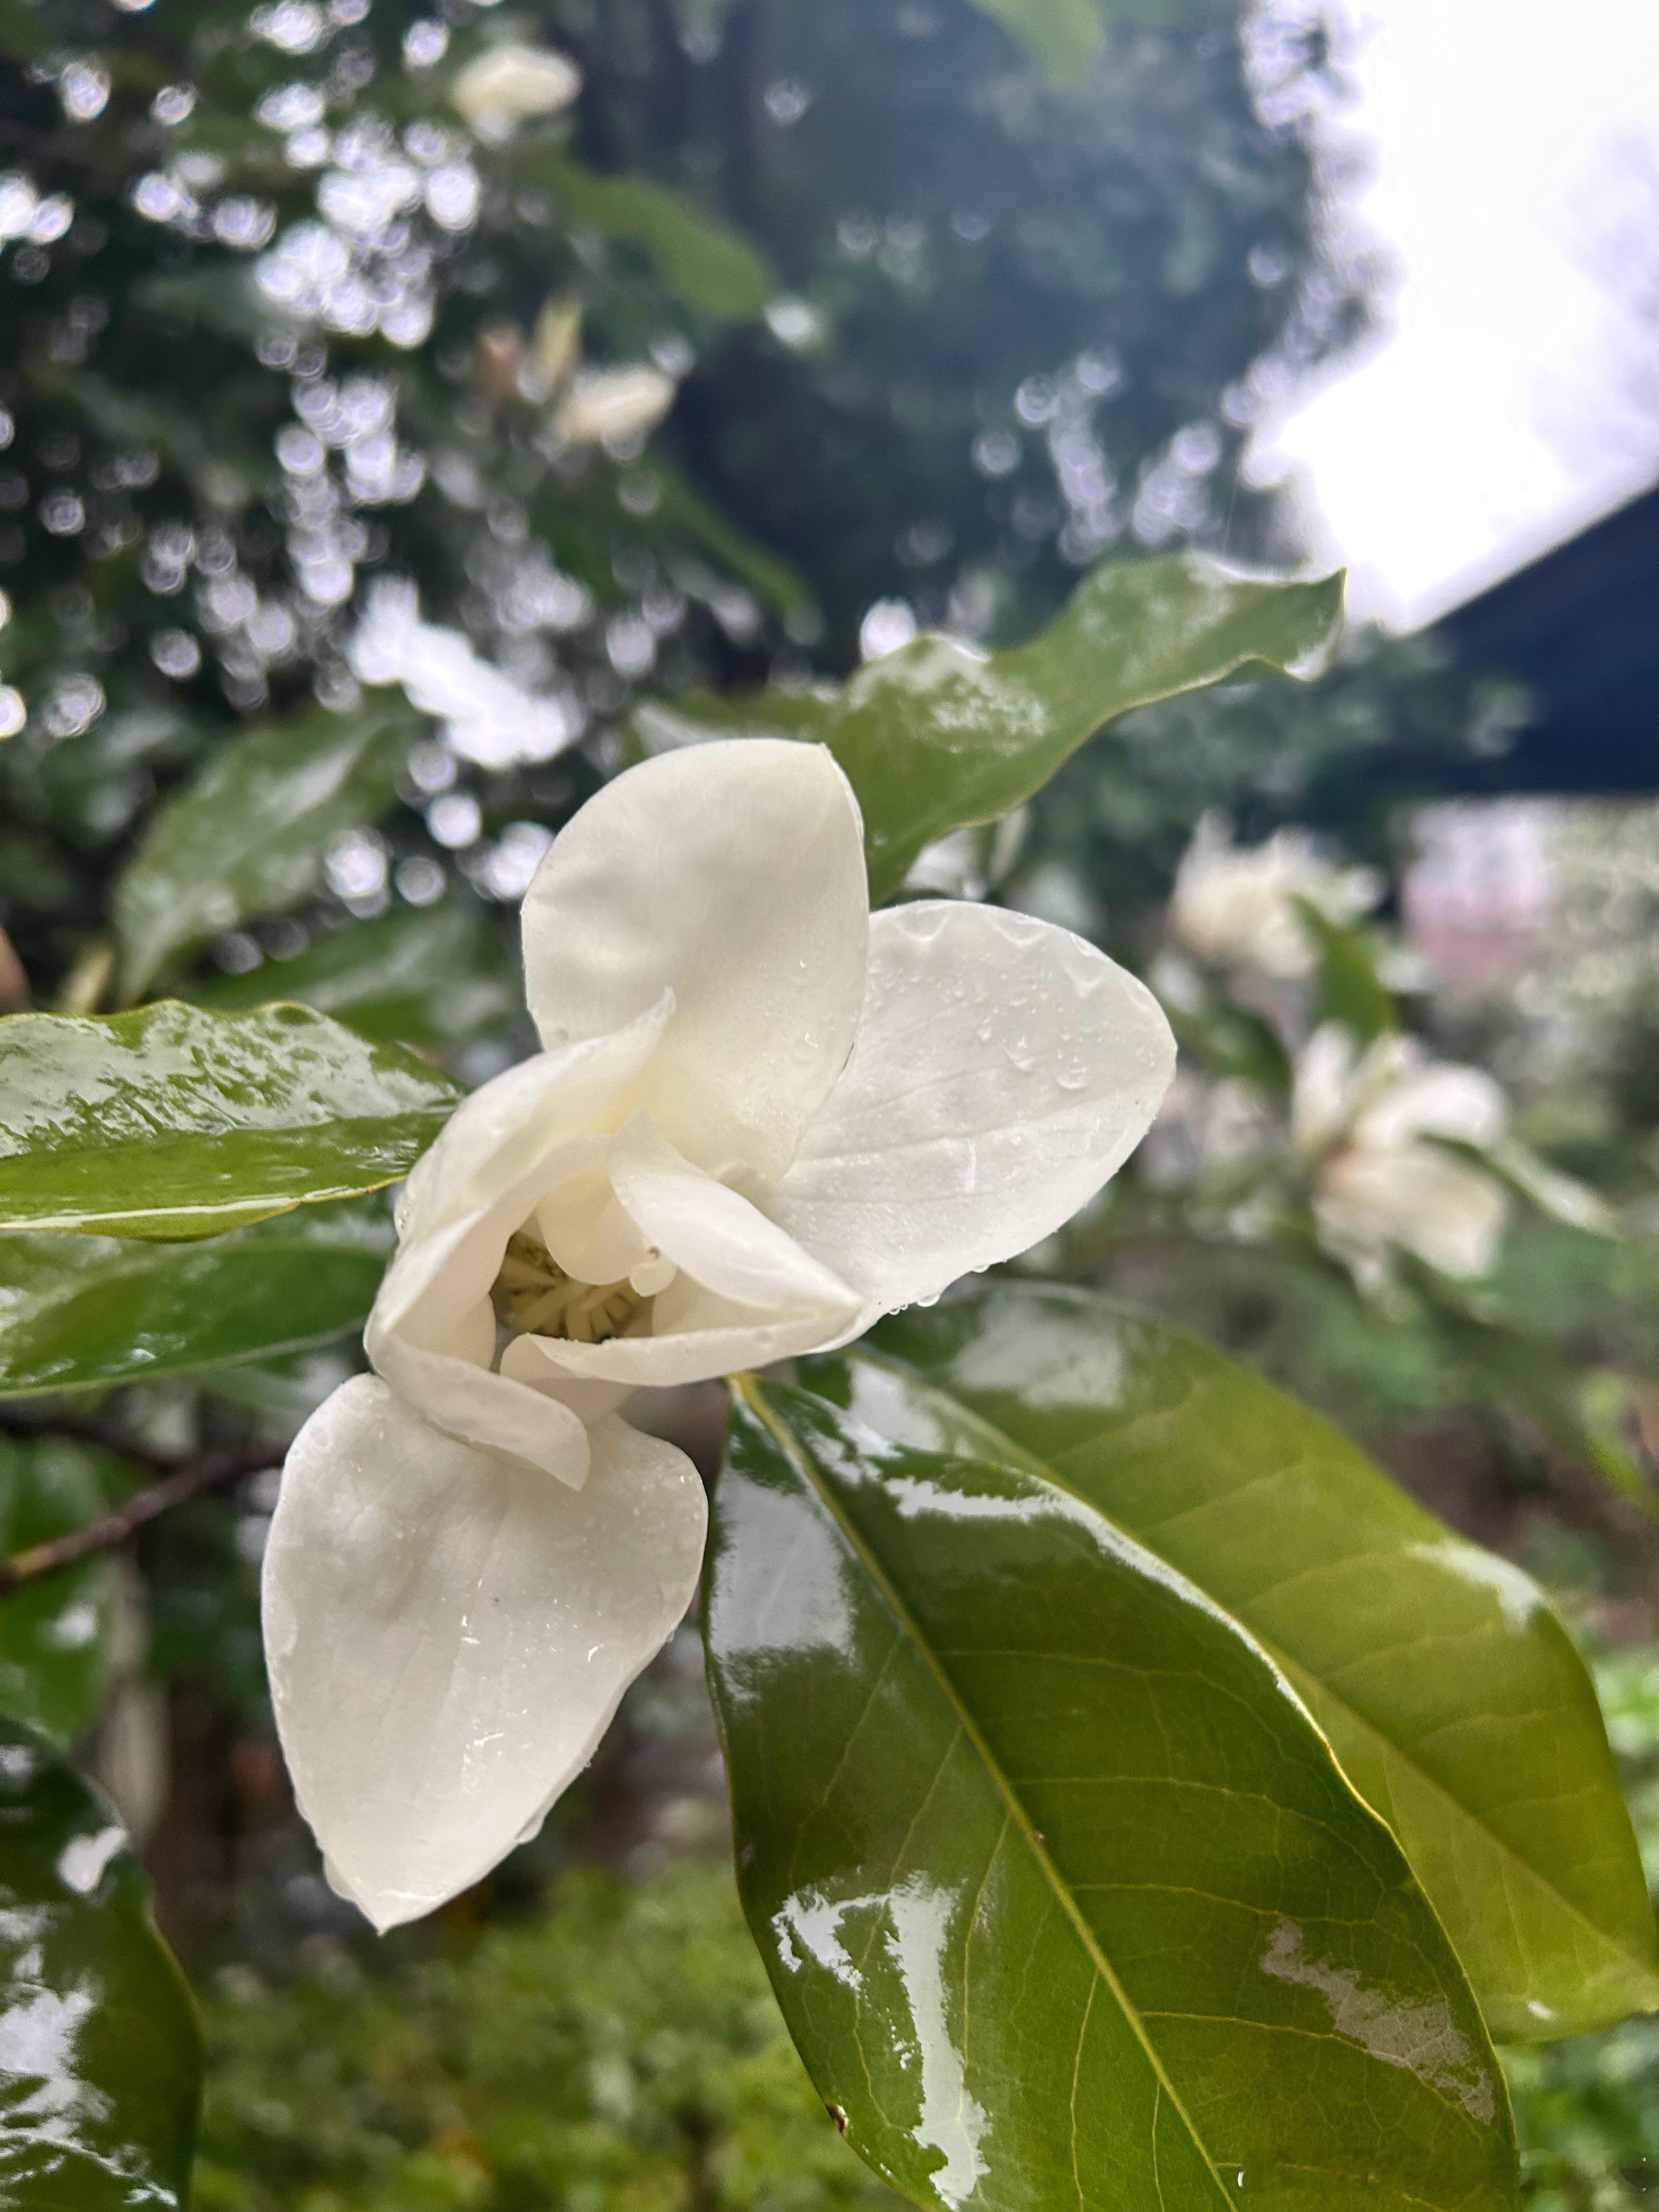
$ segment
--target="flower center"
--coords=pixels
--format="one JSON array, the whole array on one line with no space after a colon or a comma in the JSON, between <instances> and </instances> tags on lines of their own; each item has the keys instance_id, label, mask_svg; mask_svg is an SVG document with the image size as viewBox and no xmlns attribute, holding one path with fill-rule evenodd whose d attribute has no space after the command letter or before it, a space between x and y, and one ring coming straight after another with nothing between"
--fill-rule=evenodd
<instances>
[{"instance_id":1,"label":"flower center","mask_svg":"<svg viewBox=\"0 0 1659 2212\"><path fill-rule=\"evenodd\" d=\"M528 1334L585 1343L599 1343L633 1329L647 1314L653 1298L637 1291L627 1278L607 1284L590 1284L568 1275L535 1237L521 1231L510 1238L490 1296L498 1317L513 1337Z\"/></svg>"}]
</instances>

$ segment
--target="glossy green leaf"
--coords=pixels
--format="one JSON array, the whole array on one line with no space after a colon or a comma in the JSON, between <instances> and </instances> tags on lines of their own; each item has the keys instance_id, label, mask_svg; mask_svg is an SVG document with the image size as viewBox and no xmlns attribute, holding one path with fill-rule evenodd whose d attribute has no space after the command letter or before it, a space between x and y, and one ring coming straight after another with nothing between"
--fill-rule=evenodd
<instances>
[{"instance_id":1,"label":"glossy green leaf","mask_svg":"<svg viewBox=\"0 0 1659 2212\"><path fill-rule=\"evenodd\" d=\"M117 1592L108 1560L96 1559L26 1583L0 1600L0 1712L33 1725L61 1742L70 1742L92 1726L111 1680L111 1640L116 1626ZM81 1528L104 1511L109 1502L105 1487L118 1463L63 1437L0 1438L0 1559Z\"/></svg>"},{"instance_id":2,"label":"glossy green leaf","mask_svg":"<svg viewBox=\"0 0 1659 2212\"><path fill-rule=\"evenodd\" d=\"M1183 553L1147 561L1103 565L1085 579L1059 616L1028 643L990 656L948 638L926 635L860 669L838 692L769 693L734 707L708 694L651 708L640 733L648 750L713 736L766 733L819 739L832 747L863 808L872 898L890 898L922 847L954 829L997 817L1030 796L1102 726L1138 707L1232 678L1276 672L1309 678L1322 671L1340 623L1342 577L1296 584L1239 576L1203 555Z\"/></svg>"},{"instance_id":3,"label":"glossy green leaf","mask_svg":"<svg viewBox=\"0 0 1659 2212\"><path fill-rule=\"evenodd\" d=\"M0 1235L0 1396L32 1395L155 1379L301 1349L361 1328L378 1289L392 1237L386 1201L369 1200L299 1211L222 1237L179 1245L55 1235Z\"/></svg>"},{"instance_id":4,"label":"glossy green leaf","mask_svg":"<svg viewBox=\"0 0 1659 2212\"><path fill-rule=\"evenodd\" d=\"M69 1231L155 1239L196 1238L246 1225L294 1207L359 1194L400 1179L437 1135L461 1095L443 1076L394 1046L375 1045L311 1009L280 1003L243 1013L222 1013L164 1000L124 1016L74 1017L22 1013L0 1020L0 1231Z\"/></svg>"},{"instance_id":5,"label":"glossy green leaf","mask_svg":"<svg viewBox=\"0 0 1659 2212\"><path fill-rule=\"evenodd\" d=\"M123 996L135 1000L173 959L248 917L287 909L315 889L328 845L340 832L375 821L392 803L396 780L419 722L400 701L382 696L344 715L322 712L240 737L217 752L190 786L159 809L112 894L112 913L121 947Z\"/></svg>"},{"instance_id":6,"label":"glossy green leaf","mask_svg":"<svg viewBox=\"0 0 1659 2212\"><path fill-rule=\"evenodd\" d=\"M1076 1495L1015 1462L895 1441L808 1392L747 1383L718 1491L706 1625L712 1678L731 1772L740 1891L781 2004L817 2086L866 2160L922 2205L1032 2212L1073 2203L1139 2212L1246 2202L1284 2212L1474 2212L1516 2202L1514 2145L1503 2083L1473 1996L1391 1833L1352 1791L1304 1711L1244 1631Z\"/></svg>"},{"instance_id":7,"label":"glossy green leaf","mask_svg":"<svg viewBox=\"0 0 1659 2212\"><path fill-rule=\"evenodd\" d=\"M1316 1716L1356 1787L1393 1826L1457 1949L1494 2033L1510 2040L1548 2039L1659 2005L1659 1949L1642 1869L1589 1676L1556 1616L1522 1572L1455 1535L1411 1500L1326 1422L1209 1346L1097 1296L1060 1289L1004 1285L884 1322L851 1363L835 1363L814 1387L836 1386L873 1425L1039 1467L1206 1591L1271 1652Z\"/></svg>"},{"instance_id":8,"label":"glossy green leaf","mask_svg":"<svg viewBox=\"0 0 1659 2212\"><path fill-rule=\"evenodd\" d=\"M246 975L217 977L194 988L197 1000L219 1009L248 1008L269 1000L275 991L349 1024L355 1031L378 1041L440 1046L454 1045L525 1018L524 986L495 930L475 908L447 902L423 912L403 909L320 934L295 958L262 966Z\"/></svg>"},{"instance_id":9,"label":"glossy green leaf","mask_svg":"<svg viewBox=\"0 0 1659 2212\"><path fill-rule=\"evenodd\" d=\"M776 286L767 264L746 240L696 209L683 195L640 177L597 173L572 161L555 143L531 139L507 156L506 167L516 179L534 182L556 192L571 220L609 237L641 246L665 285L687 304L718 319L744 319L759 315Z\"/></svg>"},{"instance_id":10,"label":"glossy green leaf","mask_svg":"<svg viewBox=\"0 0 1659 2212\"><path fill-rule=\"evenodd\" d=\"M192 2002L175 1962L153 1928L148 1882L112 1812L45 1739L13 1720L0 1717L0 2203L35 2212L178 2212L186 2201L201 2079L200 2036Z\"/></svg>"}]
</instances>

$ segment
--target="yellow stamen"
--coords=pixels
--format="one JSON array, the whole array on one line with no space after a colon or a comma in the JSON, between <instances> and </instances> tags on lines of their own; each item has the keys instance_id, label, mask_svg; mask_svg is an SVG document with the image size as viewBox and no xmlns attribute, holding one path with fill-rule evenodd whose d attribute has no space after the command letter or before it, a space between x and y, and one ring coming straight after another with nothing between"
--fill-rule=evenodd
<instances>
[{"instance_id":1,"label":"yellow stamen","mask_svg":"<svg viewBox=\"0 0 1659 2212\"><path fill-rule=\"evenodd\" d=\"M522 1231L510 1239L492 1293L497 1312L514 1336L530 1334L584 1343L600 1343L642 1321L652 1301L635 1291L627 1279L592 1285L571 1277L554 1261L546 1249Z\"/></svg>"}]
</instances>

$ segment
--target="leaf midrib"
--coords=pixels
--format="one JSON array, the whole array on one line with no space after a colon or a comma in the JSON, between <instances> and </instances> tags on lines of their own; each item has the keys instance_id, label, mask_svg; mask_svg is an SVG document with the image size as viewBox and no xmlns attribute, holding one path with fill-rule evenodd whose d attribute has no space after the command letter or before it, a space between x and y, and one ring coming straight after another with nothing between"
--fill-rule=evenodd
<instances>
[{"instance_id":1,"label":"leaf midrib","mask_svg":"<svg viewBox=\"0 0 1659 2212\"><path fill-rule=\"evenodd\" d=\"M1544 1873L1424 1766L1411 1749L1327 1683L1307 1665L1286 1655L1250 1623L1239 1624L1282 1673L1315 1685L1320 1696L1396 1756L1432 1792L1481 1834L1504 1859L1542 1889L1561 1911L1616 1960L1654 1983L1655 1970L1595 1922ZM988 1419L899 1360L885 1358L860 1346L849 1348L842 1356L900 1378L923 1395L941 1401L971 1430L978 1431L1017 1468L1050 1482L1114 1527L1125 1540L1171 1565L1152 1539L1129 1529L1048 1462L1018 1444ZM1205 1586L1185 1568L1176 1568L1201 1589ZM1310 1712L1311 1724L1319 1728L1318 1718Z\"/></svg>"},{"instance_id":2,"label":"leaf midrib","mask_svg":"<svg viewBox=\"0 0 1659 2212\"><path fill-rule=\"evenodd\" d=\"M896 1588L817 1473L810 1455L781 1417L775 1414L756 1381L744 1376L733 1383L831 1517L847 1545L858 1559L902 1633L922 1660L963 1733L983 1765L1038 1869L1096 1969L1097 1980L1109 1989L1143 2051L1158 2090L1167 2095L1224 2203L1232 2204L1211 2154L1094 1933L1085 1920L1001 1766Z\"/></svg>"}]
</instances>

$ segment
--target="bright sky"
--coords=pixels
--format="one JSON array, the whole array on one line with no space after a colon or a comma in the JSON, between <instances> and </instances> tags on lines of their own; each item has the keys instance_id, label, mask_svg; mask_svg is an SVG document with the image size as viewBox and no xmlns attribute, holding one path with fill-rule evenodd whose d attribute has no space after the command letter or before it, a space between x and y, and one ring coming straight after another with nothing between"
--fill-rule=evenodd
<instances>
[{"instance_id":1,"label":"bright sky","mask_svg":"<svg viewBox=\"0 0 1659 2212\"><path fill-rule=\"evenodd\" d=\"M1607 510L1659 474L1659 0L1336 0L1351 27L1358 104L1343 127L1373 146L1372 172L1356 204L1360 222L1396 262L1399 283L1382 300L1382 331L1368 356L1329 380L1260 437L1254 466L1272 478L1292 469L1315 544L1352 564L1351 605L1401 629L1431 619ZM1645 269L1649 303L1646 324L1631 298L1634 264Z\"/></svg>"}]
</instances>

